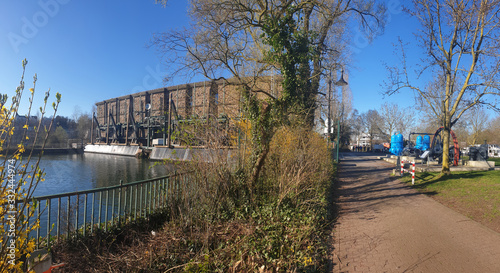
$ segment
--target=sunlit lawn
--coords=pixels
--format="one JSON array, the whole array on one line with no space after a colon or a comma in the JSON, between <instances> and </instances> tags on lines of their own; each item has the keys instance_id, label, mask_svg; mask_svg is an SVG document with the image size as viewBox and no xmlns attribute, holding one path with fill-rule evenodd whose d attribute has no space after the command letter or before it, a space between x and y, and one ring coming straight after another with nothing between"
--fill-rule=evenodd
<instances>
[{"instance_id":1,"label":"sunlit lawn","mask_svg":"<svg viewBox=\"0 0 500 273\"><path fill-rule=\"evenodd\" d=\"M488 161L494 161L495 162L495 166L500 166L500 158L489 158Z\"/></svg>"},{"instance_id":2,"label":"sunlit lawn","mask_svg":"<svg viewBox=\"0 0 500 273\"><path fill-rule=\"evenodd\" d=\"M499 232L500 232L500 171L480 171L476 172L453 172L451 176L441 176L440 173L416 173L414 188L433 196L437 200L446 205L471 218ZM403 177L403 182L411 182L411 178L408 176Z\"/></svg>"},{"instance_id":3,"label":"sunlit lawn","mask_svg":"<svg viewBox=\"0 0 500 273\"><path fill-rule=\"evenodd\" d=\"M500 158L494 158L490 157L489 159L488 157L488 161L493 161L495 162L495 166L500 166ZM465 160L469 160L469 157L468 156L464 156L463 159Z\"/></svg>"}]
</instances>

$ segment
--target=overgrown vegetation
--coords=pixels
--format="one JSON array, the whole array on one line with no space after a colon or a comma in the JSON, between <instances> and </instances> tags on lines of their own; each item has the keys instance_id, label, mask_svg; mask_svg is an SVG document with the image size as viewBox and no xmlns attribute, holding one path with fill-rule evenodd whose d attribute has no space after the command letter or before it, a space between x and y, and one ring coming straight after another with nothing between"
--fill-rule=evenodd
<instances>
[{"instance_id":1,"label":"overgrown vegetation","mask_svg":"<svg viewBox=\"0 0 500 273\"><path fill-rule=\"evenodd\" d=\"M260 272L327 272L328 227L331 220L329 198L334 166L324 139L317 134L301 127L283 126L277 130L270 144L270 151L257 184L248 183L252 167L247 146L241 145L242 149L230 151L213 149L211 154L212 164L200 160L180 165L179 168L192 171L192 176L182 189L181 194L172 203L169 209L151 220L127 226L118 227L107 233L99 233L86 238L76 237L69 241L54 247L53 251L57 261L67 263L59 272Z\"/></svg>"},{"instance_id":2,"label":"overgrown vegetation","mask_svg":"<svg viewBox=\"0 0 500 273\"><path fill-rule=\"evenodd\" d=\"M427 193L440 202L500 233L500 172L496 171L478 171L476 172L453 172L451 176L444 176L439 173L417 173L415 179L415 183L414 187L425 193ZM411 177L405 176L403 181L407 182L411 181Z\"/></svg>"}]
</instances>

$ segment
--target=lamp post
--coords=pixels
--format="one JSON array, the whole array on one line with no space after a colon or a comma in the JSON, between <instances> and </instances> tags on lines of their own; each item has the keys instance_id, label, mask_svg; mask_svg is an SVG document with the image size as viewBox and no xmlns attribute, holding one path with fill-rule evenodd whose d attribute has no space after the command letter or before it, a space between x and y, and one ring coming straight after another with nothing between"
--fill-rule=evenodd
<instances>
[{"instance_id":1,"label":"lamp post","mask_svg":"<svg viewBox=\"0 0 500 273\"><path fill-rule=\"evenodd\" d=\"M337 121L338 128L337 129L337 134L336 151L336 158L337 162L339 162L339 158L340 140L340 116L339 119ZM342 67L341 74L341 78L337 81L336 85L343 87L343 86L347 86L348 84L344 79L344 71Z\"/></svg>"},{"instance_id":2,"label":"lamp post","mask_svg":"<svg viewBox=\"0 0 500 273\"><path fill-rule=\"evenodd\" d=\"M331 69L330 71L329 79L328 96L328 111L327 126L327 130L328 144L330 143L332 123L331 125L331 98L332 86L332 82ZM337 120L337 131L336 152L336 159L338 163L339 157L339 153L340 131L340 120ZM344 71L342 67L341 74L341 76L339 80L335 83L335 85L340 86L345 86L349 84L344 80L344 74L343 76Z\"/></svg>"}]
</instances>

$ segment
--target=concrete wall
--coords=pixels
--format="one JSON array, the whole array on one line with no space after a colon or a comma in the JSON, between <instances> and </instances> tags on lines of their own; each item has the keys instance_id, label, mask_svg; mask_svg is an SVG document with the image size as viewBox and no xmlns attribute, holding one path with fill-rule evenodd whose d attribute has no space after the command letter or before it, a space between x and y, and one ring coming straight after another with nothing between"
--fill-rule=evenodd
<instances>
[{"instance_id":1,"label":"concrete wall","mask_svg":"<svg viewBox=\"0 0 500 273\"><path fill-rule=\"evenodd\" d=\"M150 159L155 160L162 160L185 161L189 161L193 160L195 161L212 162L222 160L226 160L231 158L232 150L221 150L201 149L179 148L155 147L154 146L150 155Z\"/></svg>"},{"instance_id":2,"label":"concrete wall","mask_svg":"<svg viewBox=\"0 0 500 273\"><path fill-rule=\"evenodd\" d=\"M131 156L135 156L139 151L139 146L129 146L107 145L86 145L84 151L85 152L96 153L109 154L118 155Z\"/></svg>"},{"instance_id":3,"label":"concrete wall","mask_svg":"<svg viewBox=\"0 0 500 273\"><path fill-rule=\"evenodd\" d=\"M467 161L466 164L467 166L472 167L486 168L490 169L494 169L495 167L495 162L493 161Z\"/></svg>"}]
</instances>

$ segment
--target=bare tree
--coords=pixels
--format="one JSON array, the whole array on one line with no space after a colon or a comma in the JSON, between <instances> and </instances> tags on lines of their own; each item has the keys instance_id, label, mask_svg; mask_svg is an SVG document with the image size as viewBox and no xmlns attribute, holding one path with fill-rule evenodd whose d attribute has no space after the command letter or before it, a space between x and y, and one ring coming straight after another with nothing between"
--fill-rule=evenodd
<instances>
[{"instance_id":1,"label":"bare tree","mask_svg":"<svg viewBox=\"0 0 500 273\"><path fill-rule=\"evenodd\" d=\"M493 144L500 145L500 115L497 115L490 123L489 129L487 130L489 138L489 143Z\"/></svg>"},{"instance_id":2,"label":"bare tree","mask_svg":"<svg viewBox=\"0 0 500 273\"><path fill-rule=\"evenodd\" d=\"M383 137L389 141L391 136L395 131L400 131L405 137L410 131L414 131L416 123L415 110L404 108L406 109L400 108L397 104L385 102L380 108L380 115L381 121L380 128L383 134Z\"/></svg>"},{"instance_id":3,"label":"bare tree","mask_svg":"<svg viewBox=\"0 0 500 273\"><path fill-rule=\"evenodd\" d=\"M377 110L369 110L366 112L361 114L360 119L362 123L362 128L364 133L367 133L370 139L370 145L373 150L374 139L379 138L383 135L383 133L381 129L381 125L383 122L383 120Z\"/></svg>"},{"instance_id":4,"label":"bare tree","mask_svg":"<svg viewBox=\"0 0 500 273\"><path fill-rule=\"evenodd\" d=\"M166 6L168 2L168 0L155 0L156 3L159 3L163 5L164 6Z\"/></svg>"},{"instance_id":5,"label":"bare tree","mask_svg":"<svg viewBox=\"0 0 500 273\"><path fill-rule=\"evenodd\" d=\"M78 118L83 114L80 106L78 105L76 105L73 110L73 112L71 116L71 119L76 122L77 122Z\"/></svg>"},{"instance_id":6,"label":"bare tree","mask_svg":"<svg viewBox=\"0 0 500 273\"><path fill-rule=\"evenodd\" d=\"M239 85L246 102L247 117L258 123L252 126L253 130L261 130L252 134L258 146L254 147L254 165L250 180L254 183L258 177L269 149L269 143L274 133L274 126L279 122L269 120L278 116L287 118L291 114L312 128L317 96L322 74L326 67L334 67L340 63L339 57L345 44L337 41L344 41L345 27L347 23L354 19L354 15L370 34L377 34L383 23L377 16L385 12L384 5L376 5L374 0L343 1L339 0L288 1L268 0L264 1L246 0L193 0L189 11L193 24L189 29L175 30L154 36L153 43L165 56L165 60L175 72L167 76L180 75L190 76L201 74L209 79L224 79L234 85ZM273 71L278 71L282 79L283 92L280 98L276 97L260 84Z\"/></svg>"},{"instance_id":7,"label":"bare tree","mask_svg":"<svg viewBox=\"0 0 500 273\"><path fill-rule=\"evenodd\" d=\"M286 47L278 53L268 39L270 35L279 36L288 31L303 35L308 44L307 54L312 54L305 60L295 65L300 78L308 79L305 86L301 86L301 96L313 107L325 67L331 69L338 68L346 51L346 33L347 23L357 18L369 37L378 34L384 23L381 16L385 11L384 5L376 5L374 0L340 1L336 0L280 1L273 0L261 1L228 0L224 1L202 0L191 1L190 15L194 22L190 29L175 30L155 35L152 42L164 56L167 63L171 65L173 72L167 78L177 75L190 76L200 73L209 79L218 79L232 77L253 92L262 93L274 100L272 95L258 87L255 80L270 75L273 70L285 76L287 68L276 59L286 56ZM294 26L279 25L279 22L288 20L297 22ZM298 41L288 41L292 46L301 46ZM291 26L295 29L284 29ZM276 54L278 58L271 57Z\"/></svg>"},{"instance_id":8,"label":"bare tree","mask_svg":"<svg viewBox=\"0 0 500 273\"><path fill-rule=\"evenodd\" d=\"M84 113L80 115L76 121L77 125L77 134L78 138L85 142L86 141L90 141L91 128L92 124L92 119L90 114L88 113Z\"/></svg>"},{"instance_id":9,"label":"bare tree","mask_svg":"<svg viewBox=\"0 0 500 273\"><path fill-rule=\"evenodd\" d=\"M469 144L473 145L478 144L480 140L479 138L482 133L488 128L489 116L483 108L479 107L474 107L468 112L467 116L470 133L469 138Z\"/></svg>"},{"instance_id":10,"label":"bare tree","mask_svg":"<svg viewBox=\"0 0 500 273\"><path fill-rule=\"evenodd\" d=\"M351 143L356 143L356 145L358 144L362 133L363 133L363 128L362 115L360 115L357 109L354 109L350 117L349 121L351 134L350 137Z\"/></svg>"},{"instance_id":11,"label":"bare tree","mask_svg":"<svg viewBox=\"0 0 500 273\"><path fill-rule=\"evenodd\" d=\"M442 174L449 174L449 136L451 128L462 116L467 110L475 105L485 105L498 110L496 103L490 97L500 95L498 82L500 62L499 42L500 34L500 23L498 16L500 9L500 1L470 0L448 0L444 1L436 0L412 0L411 8L406 8L407 12L419 20L421 28L416 37L425 52L421 64L415 71L417 77L433 75L435 80L443 84L440 89L430 88L426 89L414 84L410 81L410 75L404 45L400 43L400 51L402 59L401 66L387 67L390 74L386 92L391 95L403 89L412 90L420 98L428 104L429 108L440 121L443 131L443 157Z\"/></svg>"}]
</instances>

